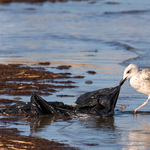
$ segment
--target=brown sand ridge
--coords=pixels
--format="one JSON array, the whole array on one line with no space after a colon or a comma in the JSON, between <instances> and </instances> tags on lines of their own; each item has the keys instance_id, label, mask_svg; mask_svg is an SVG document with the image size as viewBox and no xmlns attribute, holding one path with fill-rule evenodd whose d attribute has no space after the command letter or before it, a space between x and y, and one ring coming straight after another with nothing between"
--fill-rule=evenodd
<instances>
[{"instance_id":1,"label":"brown sand ridge","mask_svg":"<svg viewBox=\"0 0 150 150\"><path fill-rule=\"evenodd\" d=\"M30 95L33 93L41 95L50 95L55 92L63 89L71 88L75 88L77 86L71 85L76 82L74 82L68 79L77 78L83 78L83 76L72 76L72 74L70 73L55 73L48 71L47 71L42 67L31 67L24 65L16 64L12 64L6 65L0 64L0 94L6 94L16 96L16 95L23 96ZM62 81L58 81L58 79L62 79L64 80ZM66 81L64 81L65 78Z\"/></svg>"},{"instance_id":2,"label":"brown sand ridge","mask_svg":"<svg viewBox=\"0 0 150 150\"><path fill-rule=\"evenodd\" d=\"M49 141L45 139L38 138L29 136L24 136L20 135L20 130L19 132L17 128L9 128L5 129L0 129L0 149L3 150L35 150L77 150L77 148L73 148L68 146L70 145L66 145L62 143L58 143L53 141Z\"/></svg>"}]
</instances>

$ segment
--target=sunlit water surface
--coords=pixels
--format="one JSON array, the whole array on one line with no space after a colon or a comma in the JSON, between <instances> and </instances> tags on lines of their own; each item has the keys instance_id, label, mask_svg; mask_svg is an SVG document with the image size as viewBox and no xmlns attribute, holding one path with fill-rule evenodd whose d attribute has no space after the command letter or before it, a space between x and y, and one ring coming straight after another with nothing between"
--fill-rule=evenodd
<instances>
[{"instance_id":1,"label":"sunlit water surface","mask_svg":"<svg viewBox=\"0 0 150 150\"><path fill-rule=\"evenodd\" d=\"M150 42L150 1L146 0L142 1L138 0L100 1L77 1L59 2L53 3L49 2L41 3L18 3L4 4L0 5L0 63L24 63L33 66L41 61L46 61L51 62L51 65L46 67L47 70L55 72L70 72L75 75L84 75L85 79L73 79L78 87L74 89L61 90L53 95L42 97L48 101L61 101L68 104L73 104L79 95L86 92L103 88L108 87L116 86L121 79L125 67L130 63L135 63L141 67L150 67L150 56L149 52ZM57 117L36 117L30 121L22 122L21 120L22 125L7 124L6 127L16 127L20 130L26 131L22 133L26 135L36 136L65 143L83 149L150 149L150 109L149 104L140 110L142 111L136 116L131 112L145 101L148 97L136 92L126 81L121 90L117 105L125 105L126 109L122 110L116 109L114 117L104 118L99 118L86 116L79 118ZM61 65L72 65L68 71L53 69L50 67ZM56 96L62 94L74 95L74 97L61 98ZM98 73L92 76L86 73L89 69ZM31 101L29 96L22 96L22 101ZM88 80L92 80L93 84L84 84ZM0 97L6 98L8 95L1 95ZM8 97L14 99L13 95Z\"/></svg>"}]
</instances>

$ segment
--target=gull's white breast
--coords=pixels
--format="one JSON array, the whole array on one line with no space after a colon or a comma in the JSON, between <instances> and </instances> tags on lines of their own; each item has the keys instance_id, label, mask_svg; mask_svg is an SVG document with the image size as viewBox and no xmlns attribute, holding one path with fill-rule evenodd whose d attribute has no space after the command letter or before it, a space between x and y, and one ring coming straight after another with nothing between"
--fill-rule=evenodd
<instances>
[{"instance_id":1,"label":"gull's white breast","mask_svg":"<svg viewBox=\"0 0 150 150\"><path fill-rule=\"evenodd\" d=\"M130 85L134 88L139 92L146 95L150 96L150 70L149 68L147 69L143 69L143 70L138 72L135 76L131 77L130 81Z\"/></svg>"}]
</instances>

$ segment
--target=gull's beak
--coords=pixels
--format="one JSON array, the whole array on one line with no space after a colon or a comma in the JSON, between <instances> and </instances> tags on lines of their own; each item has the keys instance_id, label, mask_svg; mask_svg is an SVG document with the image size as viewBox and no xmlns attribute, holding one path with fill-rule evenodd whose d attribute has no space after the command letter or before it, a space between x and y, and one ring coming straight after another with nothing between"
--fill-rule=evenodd
<instances>
[{"instance_id":1,"label":"gull's beak","mask_svg":"<svg viewBox=\"0 0 150 150\"><path fill-rule=\"evenodd\" d=\"M121 80L119 85L122 86L127 79L127 77Z\"/></svg>"}]
</instances>

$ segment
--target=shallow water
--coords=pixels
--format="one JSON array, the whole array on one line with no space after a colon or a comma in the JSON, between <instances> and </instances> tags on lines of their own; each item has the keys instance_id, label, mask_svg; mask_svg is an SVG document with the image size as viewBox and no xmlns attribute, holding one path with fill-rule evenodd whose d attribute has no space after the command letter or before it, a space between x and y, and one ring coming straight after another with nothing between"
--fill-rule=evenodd
<instances>
[{"instance_id":1,"label":"shallow water","mask_svg":"<svg viewBox=\"0 0 150 150\"><path fill-rule=\"evenodd\" d=\"M73 66L68 71L75 75L84 75L85 79L74 79L78 88L60 91L52 95L43 97L48 101L62 101L69 104L73 104L79 95L87 91L97 90L102 88L116 86L121 79L125 67L130 63L135 63L141 67L150 67L149 51L150 43L150 4L149 0L140 1L140 0L112 1L116 3L109 3L105 0L101 1L89 0L91 1L69 1L62 3L58 2L54 3L47 2L41 3L13 3L0 5L0 22L1 26L0 31L0 63L24 63L33 66L41 61L47 61L51 62L51 66L56 66L64 64ZM17 127L25 132L22 134L42 137L51 140L60 141L82 149L144 149L150 149L149 134L150 136L150 113L141 113L149 110L149 104L141 109L141 112L136 116L131 112L145 101L148 97L140 94L130 87L127 81L123 86L117 104L118 106L122 104L126 106L125 110L116 109L114 117L106 118L85 117L79 118L56 118L38 117L33 120L24 122ZM56 96L60 94L65 94L74 95L74 97L61 98ZM86 73L89 69L98 73L92 76ZM47 70L58 72L67 72L51 68L47 66ZM21 101L30 101L30 97L23 96ZM88 80L92 80L93 84L84 84ZM15 125L11 124L7 127L16 127ZM8 97L8 95L1 95L0 97ZM9 96L13 99L15 97Z\"/></svg>"}]
</instances>

